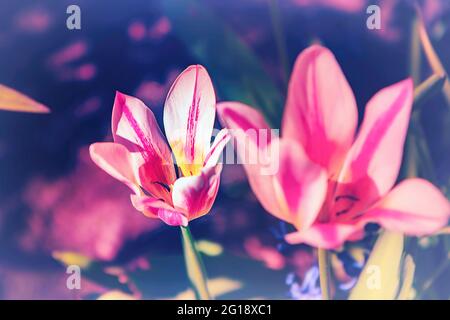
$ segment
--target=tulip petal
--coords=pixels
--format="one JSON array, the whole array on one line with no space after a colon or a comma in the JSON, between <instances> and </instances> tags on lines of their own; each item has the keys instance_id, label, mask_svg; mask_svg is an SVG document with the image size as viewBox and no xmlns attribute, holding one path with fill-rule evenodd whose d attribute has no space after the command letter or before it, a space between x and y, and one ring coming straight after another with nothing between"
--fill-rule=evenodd
<instances>
[{"instance_id":1,"label":"tulip petal","mask_svg":"<svg viewBox=\"0 0 450 320\"><path fill-rule=\"evenodd\" d=\"M265 209L273 214L277 213L279 209L273 186L273 176L278 168L276 163L274 166L267 154L271 149L267 150L272 138L272 133L270 128L262 115L257 110L239 102L222 102L217 105L217 109L220 121L224 127L228 128L233 138L232 142L236 149L239 158L239 162L243 164L245 170L251 187L257 198Z\"/></svg>"},{"instance_id":2,"label":"tulip petal","mask_svg":"<svg viewBox=\"0 0 450 320\"><path fill-rule=\"evenodd\" d=\"M177 211L160 208L158 211L158 217L164 222L168 225L173 226L186 226L188 225L188 221L186 217L181 213Z\"/></svg>"},{"instance_id":3,"label":"tulip petal","mask_svg":"<svg viewBox=\"0 0 450 320\"><path fill-rule=\"evenodd\" d=\"M353 140L358 118L356 102L351 88L333 54L327 49L318 45L313 45L302 52L297 58L289 84L287 100L282 125L282 134L284 138L294 139L302 144L307 154L311 160L327 168L331 176L337 174L340 166Z\"/></svg>"},{"instance_id":4,"label":"tulip petal","mask_svg":"<svg viewBox=\"0 0 450 320\"><path fill-rule=\"evenodd\" d=\"M50 111L47 107L42 104L37 102L23 94L13 89L6 86L0 84L0 109L3 110L22 112L41 113L49 113Z\"/></svg>"},{"instance_id":5,"label":"tulip petal","mask_svg":"<svg viewBox=\"0 0 450 320\"><path fill-rule=\"evenodd\" d=\"M198 176L182 177L176 180L173 187L172 194L172 200L175 208L187 215L189 220L192 220L208 213L210 210L213 204L217 194L220 182L220 174L223 166L219 164L214 167L205 167Z\"/></svg>"},{"instance_id":6,"label":"tulip petal","mask_svg":"<svg viewBox=\"0 0 450 320\"><path fill-rule=\"evenodd\" d=\"M197 175L200 171L207 153L210 147L210 141L214 124L215 112L215 94L211 80L205 68L199 65L192 65L183 71L174 82L168 94L164 108L164 126L167 138L174 154L177 164L180 168L184 176Z\"/></svg>"},{"instance_id":7,"label":"tulip petal","mask_svg":"<svg viewBox=\"0 0 450 320\"><path fill-rule=\"evenodd\" d=\"M430 235L446 225L450 216L450 204L446 197L434 186L429 182L422 179L414 178L405 180L393 189L382 199L364 214L361 220L374 222L378 223L386 229L415 236Z\"/></svg>"},{"instance_id":8,"label":"tulip petal","mask_svg":"<svg viewBox=\"0 0 450 320\"><path fill-rule=\"evenodd\" d=\"M133 190L137 194L141 193L138 185L137 180L133 171L133 161L130 152L121 144L109 142L103 142L91 144L89 150L91 158L97 165L114 178L124 183Z\"/></svg>"},{"instance_id":9,"label":"tulip petal","mask_svg":"<svg viewBox=\"0 0 450 320\"><path fill-rule=\"evenodd\" d=\"M377 192L370 192L372 196L367 196L365 200L366 207L382 196L391 189L397 178L401 163L404 143L408 127L413 99L413 87L411 79L407 79L379 91L368 103L366 107L365 116L356 140L348 154L339 178L339 185L336 192L337 195L349 193L345 189L350 186L356 190L364 189L363 185L372 184Z\"/></svg>"},{"instance_id":10,"label":"tulip petal","mask_svg":"<svg viewBox=\"0 0 450 320\"><path fill-rule=\"evenodd\" d=\"M252 189L258 199L266 210L278 218L294 224L298 228L305 228L312 224L322 206L325 197L327 186L326 172L318 165L311 162L298 144L294 141L290 141L273 137L271 130L260 113L251 107L235 102L224 102L217 105L220 120L230 131L234 138L238 155L245 168Z\"/></svg>"},{"instance_id":11,"label":"tulip petal","mask_svg":"<svg viewBox=\"0 0 450 320\"><path fill-rule=\"evenodd\" d=\"M115 142L123 144L132 152L135 166L139 167L138 173L140 185L147 191L156 197L169 198L167 187L171 185L176 178L171 152L163 137L156 120L151 110L140 100L134 97L117 92L114 104L112 120L112 130Z\"/></svg>"},{"instance_id":12,"label":"tulip petal","mask_svg":"<svg viewBox=\"0 0 450 320\"><path fill-rule=\"evenodd\" d=\"M278 172L274 175L274 186L275 194L278 200L279 211L279 215L284 217L284 220L295 225L298 230L308 229L315 220L324 202L327 190L327 173L321 166L310 161L299 144L294 141L290 141L286 139L279 140L274 140L271 144L271 148L278 148L280 161Z\"/></svg>"},{"instance_id":13,"label":"tulip petal","mask_svg":"<svg viewBox=\"0 0 450 320\"><path fill-rule=\"evenodd\" d=\"M159 218L165 223L171 226L188 226L188 220L183 213L178 211L163 201L159 199L154 198L150 196L140 196L132 195L131 200L134 207L139 211L143 212L147 216L153 218Z\"/></svg>"},{"instance_id":14,"label":"tulip petal","mask_svg":"<svg viewBox=\"0 0 450 320\"><path fill-rule=\"evenodd\" d=\"M206 157L204 162L204 166L207 167L215 166L218 162L224 148L229 141L231 136L230 135L227 129L221 129L215 138L214 142L211 147Z\"/></svg>"},{"instance_id":15,"label":"tulip petal","mask_svg":"<svg viewBox=\"0 0 450 320\"><path fill-rule=\"evenodd\" d=\"M317 223L305 230L292 233L286 235L285 240L291 244L297 244L304 243L318 248L329 249L335 249L341 246L347 240L351 238L353 241L356 235L361 236L361 230L360 226L349 224L327 223Z\"/></svg>"},{"instance_id":16,"label":"tulip petal","mask_svg":"<svg viewBox=\"0 0 450 320\"><path fill-rule=\"evenodd\" d=\"M221 124L231 130L233 135L242 131L246 134L257 147L261 148L265 147L270 143L272 136L266 133L266 140L260 140L264 131L270 131L271 129L261 113L257 110L245 104L238 102L221 102L217 104L217 110Z\"/></svg>"}]
</instances>

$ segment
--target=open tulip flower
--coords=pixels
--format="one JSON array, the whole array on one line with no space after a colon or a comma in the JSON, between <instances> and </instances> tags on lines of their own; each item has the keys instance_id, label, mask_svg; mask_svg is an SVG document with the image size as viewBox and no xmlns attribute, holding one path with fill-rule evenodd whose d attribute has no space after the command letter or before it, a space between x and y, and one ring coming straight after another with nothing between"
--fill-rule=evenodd
<instances>
[{"instance_id":1,"label":"open tulip flower","mask_svg":"<svg viewBox=\"0 0 450 320\"><path fill-rule=\"evenodd\" d=\"M188 222L209 212L217 194L222 166L218 161L222 151L229 139L226 129L220 131L212 145L210 144L214 124L216 105L214 89L207 71L201 65L194 65L189 67L178 76L170 90L164 106L164 126L169 146L165 140L151 110L140 99L117 92L112 113L112 130L114 142L105 142L95 143L90 146L90 154L93 161L100 167L113 177L126 184L133 192L131 198L133 205L147 216L160 219L170 226L187 226ZM173 154L176 164L176 168L172 156Z\"/></svg>"},{"instance_id":2,"label":"open tulip flower","mask_svg":"<svg viewBox=\"0 0 450 320\"><path fill-rule=\"evenodd\" d=\"M263 148L279 150L277 157L279 167L275 174L263 174L257 165L244 163L249 182L256 196L266 210L275 216L294 225L298 231L286 235L286 240L291 243L305 243L323 249L338 248L344 241L361 239L366 223L376 223L387 229L418 236L432 233L446 225L450 212L449 202L439 190L428 181L416 178L406 179L393 188L398 177L413 100L413 82L408 79L387 87L375 94L366 105L364 118L355 137L358 118L357 107L353 93L333 54L326 48L314 45L302 52L296 61L289 85L280 138L268 138L268 143L261 144L263 139L246 138L246 143L240 143L243 137L236 132L270 129L261 114L253 108L237 102L224 102L217 105L221 121L235 137L238 156Z\"/></svg>"}]
</instances>

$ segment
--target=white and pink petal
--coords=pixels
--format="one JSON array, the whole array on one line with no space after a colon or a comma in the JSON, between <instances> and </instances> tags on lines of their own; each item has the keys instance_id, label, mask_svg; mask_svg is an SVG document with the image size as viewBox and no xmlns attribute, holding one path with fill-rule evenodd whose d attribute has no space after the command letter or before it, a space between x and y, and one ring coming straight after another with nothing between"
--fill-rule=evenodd
<instances>
[{"instance_id":1,"label":"white and pink petal","mask_svg":"<svg viewBox=\"0 0 450 320\"><path fill-rule=\"evenodd\" d=\"M170 145L175 156L177 164L181 169L185 176L197 174L201 168L207 153L210 147L210 143L215 117L215 108L216 102L214 89L210 78L205 68L200 65L192 65L183 71L174 82L168 94L164 107L164 126L167 138Z\"/></svg>"},{"instance_id":2,"label":"white and pink petal","mask_svg":"<svg viewBox=\"0 0 450 320\"><path fill-rule=\"evenodd\" d=\"M184 213L188 218L188 220L192 220L208 213L210 210L215 200L218 190L220 182L220 174L223 166L219 164L213 167L206 167L202 169L201 174L197 176L181 177L174 184L172 192L172 200L175 208Z\"/></svg>"},{"instance_id":3,"label":"white and pink petal","mask_svg":"<svg viewBox=\"0 0 450 320\"><path fill-rule=\"evenodd\" d=\"M115 142L123 144L132 154L134 164L137 168L138 179L141 186L148 192L157 197L168 198L165 186L169 186L175 181L176 177L171 152L160 130L157 122L151 110L140 100L134 97L117 92L114 104L112 120L112 129Z\"/></svg>"},{"instance_id":4,"label":"white and pink petal","mask_svg":"<svg viewBox=\"0 0 450 320\"><path fill-rule=\"evenodd\" d=\"M98 143L91 144L89 148L90 156L94 163L114 178L126 184L135 194L139 194L140 190L135 171L131 154L126 147L120 144L111 142L100 142Z\"/></svg>"},{"instance_id":5,"label":"white and pink petal","mask_svg":"<svg viewBox=\"0 0 450 320\"><path fill-rule=\"evenodd\" d=\"M217 165L219 161L223 151L225 147L229 141L231 137L231 136L227 129L223 129L221 130L220 130L215 138L213 143L208 153L205 158L204 163L204 167L209 167Z\"/></svg>"},{"instance_id":6,"label":"white and pink petal","mask_svg":"<svg viewBox=\"0 0 450 320\"><path fill-rule=\"evenodd\" d=\"M131 201L134 207L145 215L152 218L158 218L168 225L173 226L188 226L188 220L185 215L174 208L165 202L159 199L149 196L141 196L131 195Z\"/></svg>"}]
</instances>

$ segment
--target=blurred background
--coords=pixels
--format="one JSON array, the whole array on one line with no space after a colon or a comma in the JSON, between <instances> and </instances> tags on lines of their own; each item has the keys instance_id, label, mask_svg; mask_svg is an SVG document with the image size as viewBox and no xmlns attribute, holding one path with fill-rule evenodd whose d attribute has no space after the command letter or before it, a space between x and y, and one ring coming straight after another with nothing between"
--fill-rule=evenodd
<instances>
[{"instance_id":1,"label":"blurred background","mask_svg":"<svg viewBox=\"0 0 450 320\"><path fill-rule=\"evenodd\" d=\"M51 108L51 114L31 114L0 111L0 299L93 299L112 290L144 298L192 298L184 269L179 230L146 218L133 208L129 200L129 190L94 165L86 150L92 142L111 140L110 123L115 90L139 97L150 107L162 125L162 108L168 89L178 73L190 64L201 63L208 69L220 100L239 100L260 108L275 127L279 127L289 74L296 56L313 42L320 42L333 51L355 93L361 116L366 102L378 89L411 76L413 1L403 0L207 0L132 0L126 1L0 0L0 83L24 93ZM201 245L210 278L215 282L212 291L220 298L318 298L318 289L314 251L306 246L289 246L281 240L288 227L264 212L249 188L241 166L224 166L218 198L210 214L191 223L191 230ZM420 119L428 152L420 159L417 174L431 180L446 192L450 186L450 106L444 95L438 94L423 105ZM415 288L419 298L450 298L449 235L408 240L407 249L416 262ZM450 0L424 0L418 1L428 32L445 68L450 71ZM336 297L345 297L360 269L365 250L359 260L341 252L334 256L337 280ZM81 291L66 288L66 263L83 265ZM366 26L368 4L378 4L381 9L381 30L369 30ZM66 28L67 7L72 3L81 8L81 31ZM423 57L417 69L421 82L432 73Z\"/></svg>"}]
</instances>

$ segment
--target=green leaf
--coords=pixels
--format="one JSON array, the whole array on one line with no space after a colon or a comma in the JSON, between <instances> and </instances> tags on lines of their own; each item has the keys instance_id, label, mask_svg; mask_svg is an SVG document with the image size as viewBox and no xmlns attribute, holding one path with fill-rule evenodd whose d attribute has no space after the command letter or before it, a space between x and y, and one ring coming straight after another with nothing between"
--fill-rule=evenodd
<instances>
[{"instance_id":1,"label":"green leaf","mask_svg":"<svg viewBox=\"0 0 450 320\"><path fill-rule=\"evenodd\" d=\"M41 113L49 113L50 111L47 107L40 103L17 91L13 89L6 86L0 84L0 110L5 110L18 112Z\"/></svg>"},{"instance_id":2,"label":"green leaf","mask_svg":"<svg viewBox=\"0 0 450 320\"><path fill-rule=\"evenodd\" d=\"M119 290L112 290L104 293L97 298L97 300L137 300L135 299L137 298L132 295L126 293Z\"/></svg>"},{"instance_id":3,"label":"green leaf","mask_svg":"<svg viewBox=\"0 0 450 320\"><path fill-rule=\"evenodd\" d=\"M171 22L174 31L195 58L208 69L221 99L239 101L260 109L272 125L277 127L280 122L282 112L283 98L275 84L267 74L256 56L248 46L205 5L200 5L196 0L164 0L163 8Z\"/></svg>"},{"instance_id":4,"label":"green leaf","mask_svg":"<svg viewBox=\"0 0 450 320\"><path fill-rule=\"evenodd\" d=\"M218 256L222 254L223 252L223 247L218 243L207 240L198 240L200 241L196 241L196 244L198 251L205 255L210 256Z\"/></svg>"},{"instance_id":5,"label":"green leaf","mask_svg":"<svg viewBox=\"0 0 450 320\"><path fill-rule=\"evenodd\" d=\"M120 294L114 294L119 292L131 297L131 293L139 293L135 297L140 296L144 299L195 299L195 293L190 289L191 285L186 276L186 272L181 251L179 255L150 254L144 258L149 261L150 268L130 270L125 265L113 264L106 262L96 261L77 253L71 252L61 252L52 255L64 266L86 262L80 264L83 279L87 279L107 289L112 293L98 298L107 299L120 298ZM221 255L203 256L205 264L208 268L208 288L213 296L220 299L281 299L286 298L286 292L287 288L285 284L286 270L270 270L262 263L240 255L238 256L225 251ZM119 277L120 273L127 277Z\"/></svg>"},{"instance_id":6,"label":"green leaf","mask_svg":"<svg viewBox=\"0 0 450 320\"><path fill-rule=\"evenodd\" d=\"M349 300L391 300L396 298L400 282L400 272L404 243L404 238L402 234L385 231L379 237L365 266L361 273L357 283L349 296Z\"/></svg>"},{"instance_id":7,"label":"green leaf","mask_svg":"<svg viewBox=\"0 0 450 320\"><path fill-rule=\"evenodd\" d=\"M415 264L412 257L409 255L407 255L404 260L403 273L403 279L401 288L399 293L397 297L397 300L408 300L413 298L414 292L413 286L415 270Z\"/></svg>"},{"instance_id":8,"label":"green leaf","mask_svg":"<svg viewBox=\"0 0 450 320\"><path fill-rule=\"evenodd\" d=\"M182 239L183 248L185 261L187 274L196 295L197 299L208 300L211 298L208 290L206 273L204 267L202 263L201 257L196 247L196 244L191 234L189 227L181 227Z\"/></svg>"},{"instance_id":9,"label":"green leaf","mask_svg":"<svg viewBox=\"0 0 450 320\"><path fill-rule=\"evenodd\" d=\"M122 283L117 276L108 273L107 270L109 266L105 263L94 260L88 257L78 253L69 251L54 251L52 254L53 258L59 262L66 267L70 265L75 265L79 266L82 272L82 276L88 279L108 288L116 289L128 292L130 291L126 283Z\"/></svg>"},{"instance_id":10,"label":"green leaf","mask_svg":"<svg viewBox=\"0 0 450 320\"><path fill-rule=\"evenodd\" d=\"M67 251L54 251L52 254L53 258L61 263L66 266L73 265L77 265L82 269L87 269L94 262L90 258L81 254L75 252Z\"/></svg>"},{"instance_id":11,"label":"green leaf","mask_svg":"<svg viewBox=\"0 0 450 320\"><path fill-rule=\"evenodd\" d=\"M433 46L430 38L427 32L425 24L419 7L416 4L416 17L417 21L416 26L418 28L418 32L425 55L426 58L431 68L435 74L442 75L446 75L447 73L442 62ZM443 92L445 97L447 101L448 106L450 106L450 81L447 79L445 79L445 83L443 85Z\"/></svg>"},{"instance_id":12,"label":"green leaf","mask_svg":"<svg viewBox=\"0 0 450 320\"><path fill-rule=\"evenodd\" d=\"M285 299L287 288L285 284L287 270L270 270L264 264L241 255L236 255L226 251L221 256L204 256L203 260L208 271L208 288L213 296L218 299L253 299L257 298L270 299ZM190 288L190 282L187 278L182 254L179 255L168 255L148 256L151 268L147 270L140 269L127 273L131 280L142 294L144 299L186 298L190 290L189 298L195 298ZM220 284L222 288L217 288Z\"/></svg>"}]
</instances>

